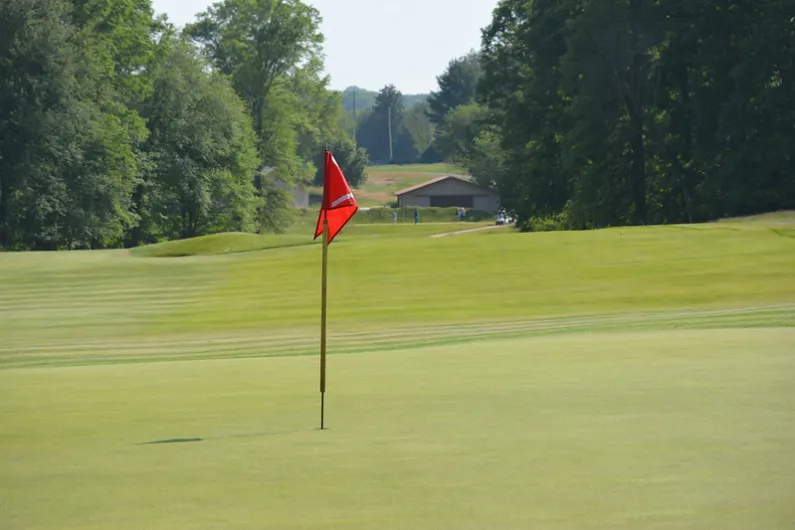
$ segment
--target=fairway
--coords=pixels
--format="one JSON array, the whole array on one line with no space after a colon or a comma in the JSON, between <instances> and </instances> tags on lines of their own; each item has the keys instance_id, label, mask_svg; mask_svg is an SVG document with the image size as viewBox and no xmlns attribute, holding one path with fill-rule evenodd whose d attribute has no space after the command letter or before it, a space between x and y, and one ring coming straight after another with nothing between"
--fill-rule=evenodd
<instances>
[{"instance_id":1,"label":"fairway","mask_svg":"<svg viewBox=\"0 0 795 530\"><path fill-rule=\"evenodd\" d=\"M593 528L786 529L795 521L795 243L790 215L765 221L556 233L515 234L501 228L442 238L429 237L461 226L349 226L330 248L328 431L319 431L318 342L320 249L309 236L223 236L153 250L0 254L0 389L0 529L342 528L347 529Z\"/></svg>"}]
</instances>

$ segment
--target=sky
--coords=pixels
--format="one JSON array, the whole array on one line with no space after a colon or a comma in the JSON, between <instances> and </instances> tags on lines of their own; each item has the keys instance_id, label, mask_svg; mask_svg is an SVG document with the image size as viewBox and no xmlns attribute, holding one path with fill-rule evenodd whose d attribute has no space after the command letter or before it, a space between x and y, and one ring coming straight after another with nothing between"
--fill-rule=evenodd
<instances>
[{"instance_id":1,"label":"sky","mask_svg":"<svg viewBox=\"0 0 795 530\"><path fill-rule=\"evenodd\" d=\"M404 94L426 93L437 89L436 77L444 72L450 60L459 57L480 46L481 29L489 24L497 0L304 0L317 8L323 20L320 28L326 39L324 46L326 72L331 76L331 88L340 90L352 85L371 90L377 90L392 82ZM173 24L181 26L194 20L195 15L208 7L213 0L152 0L156 13L165 13Z\"/></svg>"}]
</instances>

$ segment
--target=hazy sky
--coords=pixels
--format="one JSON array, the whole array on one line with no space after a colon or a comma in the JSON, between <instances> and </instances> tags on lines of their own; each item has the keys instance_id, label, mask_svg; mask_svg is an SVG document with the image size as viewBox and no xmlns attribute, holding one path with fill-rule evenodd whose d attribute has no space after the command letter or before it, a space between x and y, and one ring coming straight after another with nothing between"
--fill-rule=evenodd
<instances>
[{"instance_id":1,"label":"hazy sky","mask_svg":"<svg viewBox=\"0 0 795 530\"><path fill-rule=\"evenodd\" d=\"M374 91L389 83L395 84L404 94L421 93L436 89L436 76L442 73L450 60L480 46L480 29L489 23L497 0L309 0L319 11L323 19L321 30L326 40L324 47L326 71L331 75L331 88L342 89L353 84ZM195 15L211 4L213 0L153 0L154 10L159 13L166 13L171 21L180 26L193 20Z\"/></svg>"}]
</instances>

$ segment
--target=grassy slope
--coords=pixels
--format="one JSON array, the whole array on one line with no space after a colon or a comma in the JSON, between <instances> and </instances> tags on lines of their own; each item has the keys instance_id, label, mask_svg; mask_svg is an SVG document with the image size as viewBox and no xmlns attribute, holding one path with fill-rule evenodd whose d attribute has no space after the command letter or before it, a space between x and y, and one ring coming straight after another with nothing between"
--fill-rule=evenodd
<instances>
[{"instance_id":1,"label":"grassy slope","mask_svg":"<svg viewBox=\"0 0 795 530\"><path fill-rule=\"evenodd\" d=\"M452 238L427 239L434 227L351 225L331 248L330 341L332 353L368 352L361 355L332 355L329 360L328 432L317 432L317 327L320 254L317 245L244 253L164 259L133 257L127 251L0 255L0 368L46 365L46 369L0 370L0 507L0 528L286 528L487 528L622 529L655 528L790 529L794 497L795 399L793 395L795 324L795 227L764 222L604 230L585 233L510 234L501 228ZM106 365L107 361L208 358L229 356L282 356L208 361ZM143 444L178 438L196 440L188 443Z\"/></svg>"},{"instance_id":2,"label":"grassy slope","mask_svg":"<svg viewBox=\"0 0 795 530\"><path fill-rule=\"evenodd\" d=\"M269 235L261 235L245 233L224 233L183 240L170 241L158 244L144 246L131 250L132 255L138 257L177 257L201 255L211 255L247 252L272 248L284 248L308 244L312 241L311 234Z\"/></svg>"},{"instance_id":3,"label":"grassy slope","mask_svg":"<svg viewBox=\"0 0 795 530\"><path fill-rule=\"evenodd\" d=\"M792 279L795 251L792 241L764 224L719 224L698 226L615 229L590 232L515 234L499 229L450 238L411 237L449 230L443 225L351 225L333 244L330 253L330 330L332 351L422 344L471 336L549 332L561 329L649 324L646 312L670 311L656 317L655 325L682 325L696 318L688 311L763 306L795 303L795 283ZM163 259L132 258L128 251L8 254L0 262L0 281L5 287L1 296L0 365L20 365L171 357L296 354L316 352L320 253L319 244L239 254ZM781 320L792 321L791 308L765 308ZM737 314L726 313L720 319L737 319Z\"/></svg>"}]
</instances>

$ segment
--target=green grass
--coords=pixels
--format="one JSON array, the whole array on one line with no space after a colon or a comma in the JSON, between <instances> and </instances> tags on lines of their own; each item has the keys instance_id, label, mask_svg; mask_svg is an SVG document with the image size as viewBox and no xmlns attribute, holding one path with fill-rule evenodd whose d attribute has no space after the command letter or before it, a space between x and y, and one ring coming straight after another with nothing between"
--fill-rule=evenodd
<instances>
[{"instance_id":1,"label":"green grass","mask_svg":"<svg viewBox=\"0 0 795 530\"><path fill-rule=\"evenodd\" d=\"M308 208L286 234L271 234L261 235L245 233L224 233L142 246L129 251L132 256L142 258L165 257L169 258L195 256L206 256L241 253L272 249L293 247L321 243L321 238L313 239L317 212ZM351 221L345 228L346 235L358 238L398 238L427 236L460 230L465 230L493 225L490 221L466 223L434 222L423 222L415 226L411 223L403 223L393 224L385 222L371 223L363 223ZM363 217L366 212L362 212L358 217Z\"/></svg>"},{"instance_id":2,"label":"green grass","mask_svg":"<svg viewBox=\"0 0 795 530\"><path fill-rule=\"evenodd\" d=\"M368 172L424 172L442 174L466 174L466 170L453 164L441 163L433 164L416 164L374 165L367 168Z\"/></svg>"},{"instance_id":3,"label":"green grass","mask_svg":"<svg viewBox=\"0 0 795 530\"><path fill-rule=\"evenodd\" d=\"M386 348L456 337L468 337L472 329L535 333L538 322L552 319L555 330L561 321L611 317L646 321L646 313L672 312L687 323L694 310L719 310L795 303L795 247L791 238L781 236L769 227L748 223L521 234L499 228L451 238L431 239L428 235L467 227L471 224L418 224L350 225L330 247L329 299L331 351L377 346ZM319 293L320 244L246 252L161 259L136 257L129 251L4 254L0 260L0 336L0 366L11 366L188 357L298 354L316 352ZM303 232L279 236L291 244L311 241L313 222ZM792 309L776 310L783 319L792 319Z\"/></svg>"},{"instance_id":4,"label":"green grass","mask_svg":"<svg viewBox=\"0 0 795 530\"><path fill-rule=\"evenodd\" d=\"M340 528L701 529L791 528L795 503L791 477L795 472L795 355L795 241L779 232L786 227L748 221L699 225L520 234L501 228L441 239L427 237L474 224L351 224L330 247L327 431L318 431L319 245L289 245L312 240L310 216L284 236L223 235L129 251L0 254L0 500L2 529ZM162 259L155 257L187 251L196 255Z\"/></svg>"},{"instance_id":5,"label":"green grass","mask_svg":"<svg viewBox=\"0 0 795 530\"><path fill-rule=\"evenodd\" d=\"M580 335L499 341L329 358L328 431L318 431L317 359L310 357L109 366L0 372L3 474L0 483L4 528L105 529L249 528L442 529L479 528L627 529L652 528L789 529L792 523L795 428L793 329L740 329ZM195 440L187 443L152 443L176 439Z\"/></svg>"},{"instance_id":6,"label":"green grass","mask_svg":"<svg viewBox=\"0 0 795 530\"><path fill-rule=\"evenodd\" d=\"M762 223L772 223L776 224L781 223L795 224L795 211L781 211L777 212L766 213L742 218L725 219L720 222L739 222Z\"/></svg>"},{"instance_id":7,"label":"green grass","mask_svg":"<svg viewBox=\"0 0 795 530\"><path fill-rule=\"evenodd\" d=\"M245 233L225 233L182 240L169 241L157 244L144 246L131 250L132 255L138 257L179 257L197 255L212 255L254 251L258 250L296 246L311 243L311 238L298 235L260 235Z\"/></svg>"}]
</instances>

